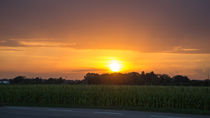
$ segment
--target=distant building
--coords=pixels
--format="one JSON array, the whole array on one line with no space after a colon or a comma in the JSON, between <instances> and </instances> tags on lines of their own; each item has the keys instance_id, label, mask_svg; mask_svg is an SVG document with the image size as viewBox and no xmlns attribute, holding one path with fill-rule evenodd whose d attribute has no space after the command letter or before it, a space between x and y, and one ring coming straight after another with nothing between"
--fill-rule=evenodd
<instances>
[{"instance_id":1,"label":"distant building","mask_svg":"<svg viewBox=\"0 0 210 118\"><path fill-rule=\"evenodd\" d=\"M9 80L0 80L0 84L10 84Z\"/></svg>"}]
</instances>

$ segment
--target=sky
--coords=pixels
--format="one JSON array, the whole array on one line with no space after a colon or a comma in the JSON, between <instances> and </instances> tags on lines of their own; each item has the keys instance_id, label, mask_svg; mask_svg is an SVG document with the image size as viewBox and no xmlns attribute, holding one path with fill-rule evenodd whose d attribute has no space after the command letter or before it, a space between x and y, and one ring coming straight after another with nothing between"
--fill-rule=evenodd
<instances>
[{"instance_id":1,"label":"sky","mask_svg":"<svg viewBox=\"0 0 210 118\"><path fill-rule=\"evenodd\" d=\"M70 79L83 79L83 76L88 72L106 73L111 71L108 66L111 61L116 60L121 64L122 68L120 72L125 73L130 72L153 71L157 73L165 73L171 76L179 74L188 76L192 79L206 79L210 73L210 1L208 0L0 0L0 78L11 78L19 75L23 75L29 77L62 77Z\"/></svg>"}]
</instances>

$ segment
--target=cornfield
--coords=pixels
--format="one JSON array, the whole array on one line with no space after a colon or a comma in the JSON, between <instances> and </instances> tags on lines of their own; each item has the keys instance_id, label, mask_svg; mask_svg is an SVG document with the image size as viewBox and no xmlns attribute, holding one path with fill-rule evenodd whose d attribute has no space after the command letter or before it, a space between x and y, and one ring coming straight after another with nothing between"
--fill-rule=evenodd
<instances>
[{"instance_id":1,"label":"cornfield","mask_svg":"<svg viewBox=\"0 0 210 118\"><path fill-rule=\"evenodd\" d=\"M52 106L75 107L82 107L105 108L132 109L137 110L165 111L169 111L199 113L210 113L210 87L192 87L158 86L100 86L88 85L90 86L82 85L2 85L0 88L0 104L9 105L39 106Z\"/></svg>"}]
</instances>

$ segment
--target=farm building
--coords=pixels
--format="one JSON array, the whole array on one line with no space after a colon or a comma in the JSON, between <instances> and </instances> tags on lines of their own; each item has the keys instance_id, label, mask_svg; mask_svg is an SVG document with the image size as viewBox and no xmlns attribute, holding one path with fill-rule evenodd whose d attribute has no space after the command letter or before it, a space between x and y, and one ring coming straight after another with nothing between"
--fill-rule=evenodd
<instances>
[{"instance_id":1,"label":"farm building","mask_svg":"<svg viewBox=\"0 0 210 118\"><path fill-rule=\"evenodd\" d=\"M9 80L0 80L0 84L10 84Z\"/></svg>"}]
</instances>

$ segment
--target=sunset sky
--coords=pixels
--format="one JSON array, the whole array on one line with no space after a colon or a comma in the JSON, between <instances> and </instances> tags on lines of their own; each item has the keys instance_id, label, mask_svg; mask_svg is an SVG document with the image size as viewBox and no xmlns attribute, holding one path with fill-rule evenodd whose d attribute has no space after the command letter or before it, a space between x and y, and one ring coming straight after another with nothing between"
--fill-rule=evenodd
<instances>
[{"instance_id":1,"label":"sunset sky","mask_svg":"<svg viewBox=\"0 0 210 118\"><path fill-rule=\"evenodd\" d=\"M192 79L206 79L210 73L210 0L0 0L0 78L9 78L21 75L32 77L40 76L45 78L50 77L61 77L71 79L82 79L87 72L106 73L112 71L111 66L117 63L120 67L116 67L115 70L120 70L119 72L125 73L130 72L153 71L156 73L165 73L172 76L178 74L186 75Z\"/></svg>"}]
</instances>

